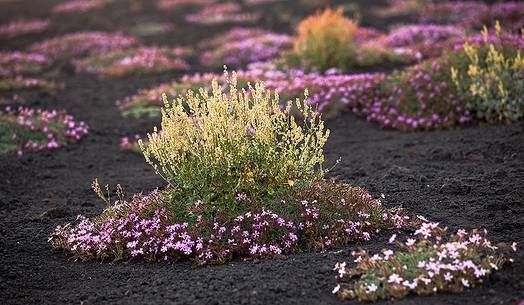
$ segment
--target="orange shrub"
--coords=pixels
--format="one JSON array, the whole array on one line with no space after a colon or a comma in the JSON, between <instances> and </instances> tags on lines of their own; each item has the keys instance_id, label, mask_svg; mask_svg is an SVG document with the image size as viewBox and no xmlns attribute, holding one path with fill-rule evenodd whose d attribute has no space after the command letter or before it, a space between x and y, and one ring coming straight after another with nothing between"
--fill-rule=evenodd
<instances>
[{"instance_id":1,"label":"orange shrub","mask_svg":"<svg viewBox=\"0 0 524 305\"><path fill-rule=\"evenodd\" d=\"M358 28L357 24L343 15L342 9L334 10L328 8L325 10L307 18L299 23L297 30L298 36L294 43L294 52L307 67L324 71L330 68L348 69L355 64L356 53L354 44L355 38L355 33Z\"/></svg>"}]
</instances>

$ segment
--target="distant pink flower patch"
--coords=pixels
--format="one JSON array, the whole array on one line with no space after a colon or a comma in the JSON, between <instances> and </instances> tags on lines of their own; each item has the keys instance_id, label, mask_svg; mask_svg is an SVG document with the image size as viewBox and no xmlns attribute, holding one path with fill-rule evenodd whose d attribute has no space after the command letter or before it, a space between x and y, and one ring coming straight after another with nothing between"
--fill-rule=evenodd
<instances>
[{"instance_id":1,"label":"distant pink flower patch","mask_svg":"<svg viewBox=\"0 0 524 305\"><path fill-rule=\"evenodd\" d=\"M44 31L49 25L49 20L33 20L31 21L18 21L3 25L0 25L0 38L10 38L30 33L35 33Z\"/></svg>"},{"instance_id":2,"label":"distant pink flower patch","mask_svg":"<svg viewBox=\"0 0 524 305\"><path fill-rule=\"evenodd\" d=\"M483 25L483 21L489 16L489 6L485 3L473 1L459 1L455 2L449 1L440 1L442 2L431 3L425 6L421 11L419 17L420 21L424 23L451 24L460 25L466 27L478 27Z\"/></svg>"},{"instance_id":3,"label":"distant pink flower patch","mask_svg":"<svg viewBox=\"0 0 524 305\"><path fill-rule=\"evenodd\" d=\"M4 77L0 78L0 92L3 91L24 90L25 89L29 90L34 89L40 89L46 91L52 91L60 87L54 82L41 79L33 78L27 78L20 76L5 78Z\"/></svg>"},{"instance_id":4,"label":"distant pink flower patch","mask_svg":"<svg viewBox=\"0 0 524 305\"><path fill-rule=\"evenodd\" d=\"M497 19L501 23L503 27L508 29L514 32L520 33L520 31L524 26L524 3L520 2L503 2L493 4L490 11L491 26Z\"/></svg>"},{"instance_id":5,"label":"distant pink flower patch","mask_svg":"<svg viewBox=\"0 0 524 305\"><path fill-rule=\"evenodd\" d=\"M191 5L207 5L214 4L219 0L159 0L157 4L157 7L161 10L171 10L180 7Z\"/></svg>"},{"instance_id":6,"label":"distant pink flower patch","mask_svg":"<svg viewBox=\"0 0 524 305\"><path fill-rule=\"evenodd\" d=\"M284 1L282 0L244 0L244 3L247 5L254 5L269 4Z\"/></svg>"},{"instance_id":7,"label":"distant pink flower patch","mask_svg":"<svg viewBox=\"0 0 524 305\"><path fill-rule=\"evenodd\" d=\"M94 32L77 32L49 39L31 45L28 49L30 52L39 53L55 59L62 58L76 57L90 55L106 53L112 51L125 49L138 44L138 40L132 36L128 36L118 33Z\"/></svg>"},{"instance_id":8,"label":"distant pink flower patch","mask_svg":"<svg viewBox=\"0 0 524 305\"><path fill-rule=\"evenodd\" d=\"M134 74L153 73L157 73L169 71L177 71L189 69L189 65L181 57L188 54L188 50L183 48L173 48L141 47L139 48L115 51L105 54L92 56L87 58L73 61L78 71L83 71L97 74L102 77L122 77Z\"/></svg>"},{"instance_id":9,"label":"distant pink flower patch","mask_svg":"<svg viewBox=\"0 0 524 305\"><path fill-rule=\"evenodd\" d=\"M416 24L418 25L407 25L396 28L387 35L385 39L386 44L394 48L406 48L415 55L418 59L441 56L444 52L448 50L458 41L464 40L465 32L463 28L452 25Z\"/></svg>"},{"instance_id":10,"label":"distant pink flower patch","mask_svg":"<svg viewBox=\"0 0 524 305\"><path fill-rule=\"evenodd\" d=\"M81 13L89 11L98 8L100 8L112 1L110 0L74 0L70 1L56 5L51 11L56 14L67 13L73 13L71 12Z\"/></svg>"},{"instance_id":11,"label":"distant pink flower patch","mask_svg":"<svg viewBox=\"0 0 524 305\"><path fill-rule=\"evenodd\" d=\"M191 216L194 222L172 222L176 215L170 207L168 193L156 190L147 195L139 194L135 195L130 202L120 201L103 211L100 216L90 219L79 215L76 224L68 224L56 227L49 240L54 248L69 253L75 257L83 260L100 258L162 260L174 262L187 257L199 264L223 263L235 257L254 258L270 258L307 249L326 250L336 246L369 239L379 229L404 228L407 222L402 209L385 209L367 193L361 189L344 187L348 190L342 194L343 198L326 202L305 199L301 194L285 202L278 201L292 208L291 212L275 212L268 208L255 205L244 211L233 214L221 214L215 217L206 214L211 205L198 199L192 205L184 207L183 212ZM356 216L355 209L365 208L374 216L364 222ZM238 203L249 203L251 198L240 191L234 198ZM388 222L377 219L383 212L388 215Z\"/></svg>"},{"instance_id":12,"label":"distant pink flower patch","mask_svg":"<svg viewBox=\"0 0 524 305\"><path fill-rule=\"evenodd\" d=\"M73 142L79 141L84 135L88 133L88 126L83 122L76 122L73 117L65 113L56 111L38 110L20 107L16 110L8 106L2 111L0 111L0 123L4 126L11 126L7 129L12 131L8 139L2 139L5 143L0 153L6 153L15 152L20 156L27 152L45 150L52 150Z\"/></svg>"},{"instance_id":13,"label":"distant pink flower patch","mask_svg":"<svg viewBox=\"0 0 524 305\"><path fill-rule=\"evenodd\" d=\"M50 59L43 55L34 53L25 53L16 51L14 52L0 52L0 77L16 76L17 75L30 73L30 74L39 72L46 66L50 65L51 61Z\"/></svg>"},{"instance_id":14,"label":"distant pink flower patch","mask_svg":"<svg viewBox=\"0 0 524 305\"><path fill-rule=\"evenodd\" d=\"M234 39L234 33L243 34L242 31L251 32L257 31L255 29L251 30L247 29L243 30L235 29L223 35L231 39L227 43L220 45L212 50L204 52L201 57L201 63L206 66L220 66L224 65L233 66L237 66L254 62L262 61L279 56L283 50L291 49L292 45L292 38L287 35L278 34L269 32L261 33L244 38L241 34L239 39ZM220 39L220 37L214 39Z\"/></svg>"},{"instance_id":15,"label":"distant pink flower patch","mask_svg":"<svg viewBox=\"0 0 524 305\"><path fill-rule=\"evenodd\" d=\"M254 13L250 13L242 12L242 9L240 5L235 3L225 3L221 4L209 5L201 9L199 12L187 15L186 16L186 21L190 23L208 24L236 23L243 23L254 22L260 18L260 14Z\"/></svg>"}]
</instances>

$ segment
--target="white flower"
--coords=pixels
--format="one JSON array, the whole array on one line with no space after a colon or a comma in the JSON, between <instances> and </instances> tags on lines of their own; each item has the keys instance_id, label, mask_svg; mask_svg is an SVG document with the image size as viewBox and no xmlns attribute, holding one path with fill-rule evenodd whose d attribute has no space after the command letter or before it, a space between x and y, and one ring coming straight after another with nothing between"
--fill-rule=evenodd
<instances>
[{"instance_id":1,"label":"white flower","mask_svg":"<svg viewBox=\"0 0 524 305\"><path fill-rule=\"evenodd\" d=\"M388 283L393 283L397 284L401 283L403 279L398 274L394 273L393 274L389 276L388 281Z\"/></svg>"},{"instance_id":2,"label":"white flower","mask_svg":"<svg viewBox=\"0 0 524 305\"><path fill-rule=\"evenodd\" d=\"M469 281L465 279L461 279L461 281L464 287L468 287L470 286Z\"/></svg>"},{"instance_id":3,"label":"white flower","mask_svg":"<svg viewBox=\"0 0 524 305\"><path fill-rule=\"evenodd\" d=\"M370 293L375 292L378 288L378 286L373 283L372 284L367 286L366 289L368 293Z\"/></svg>"},{"instance_id":4,"label":"white flower","mask_svg":"<svg viewBox=\"0 0 524 305\"><path fill-rule=\"evenodd\" d=\"M389 243L392 243L396 240L397 234L393 234L389 239Z\"/></svg>"},{"instance_id":5,"label":"white flower","mask_svg":"<svg viewBox=\"0 0 524 305\"><path fill-rule=\"evenodd\" d=\"M453 278L453 274L452 276L449 272L445 274L444 277L445 281L449 281L448 282L452 280Z\"/></svg>"},{"instance_id":6,"label":"white flower","mask_svg":"<svg viewBox=\"0 0 524 305\"><path fill-rule=\"evenodd\" d=\"M405 241L406 246L411 246L415 244L416 240L411 238L408 238L406 242Z\"/></svg>"},{"instance_id":7,"label":"white flower","mask_svg":"<svg viewBox=\"0 0 524 305\"><path fill-rule=\"evenodd\" d=\"M332 293L335 294L339 291L341 286L339 285L338 285L333 289Z\"/></svg>"}]
</instances>

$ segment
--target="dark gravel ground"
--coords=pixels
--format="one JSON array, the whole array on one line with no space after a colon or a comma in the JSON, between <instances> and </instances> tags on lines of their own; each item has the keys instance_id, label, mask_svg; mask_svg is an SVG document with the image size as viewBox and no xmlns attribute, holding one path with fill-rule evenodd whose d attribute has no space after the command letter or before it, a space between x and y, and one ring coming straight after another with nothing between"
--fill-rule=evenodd
<instances>
[{"instance_id":1,"label":"dark gravel ground","mask_svg":"<svg viewBox=\"0 0 524 305\"><path fill-rule=\"evenodd\" d=\"M374 250L380 249L388 237L386 233L364 245L352 245L335 252L298 254L279 260L235 262L220 266L193 267L188 261L176 264L133 262L126 263L74 262L61 253L54 253L46 240L55 226L74 220L77 214L95 216L103 207L89 190L90 182L97 176L103 183L124 184L128 194L150 190L162 184L138 154L120 151L118 146L121 136L151 129L152 121L127 121L120 116L113 102L135 92L137 88L151 86L178 76L171 74L102 81L90 75L76 75L65 65L46 73L65 83L65 89L53 95L42 94L35 105L39 107L65 109L91 126L91 133L78 144L55 151L26 155L21 158L0 155L0 303L6 304L348 304L357 302L341 301L330 293L336 282L333 263L347 259L352 249L362 246ZM401 205L414 214L420 214L454 228L486 227L495 242L512 240L524 245L524 125L476 126L452 130L420 133L404 133L383 130L350 114L345 114L327 123L333 132L327 148L328 161L343 160L330 174L342 181L367 188L375 195L385 194L387 205ZM149 39L148 44L187 45L221 31L222 27L196 27L183 24L181 13L169 14L156 12L151 1L144 1L141 11L130 13L128 1L121 0L100 12L56 18L48 32L0 42L0 49L20 49L32 42L61 33L83 30L107 30L122 29L140 20L173 21L178 25L174 34ZM382 303L409 304L515 304L524 297L524 257L520 250L514 264L495 274L483 285L458 295L445 294L427 297L409 297L403 300ZM39 0L36 6L32 0L0 3L0 24L22 17L45 17L55 1ZM309 13L291 0L280 6L264 6L265 16L260 25L275 30L290 32L289 24L271 19L277 11L287 10L298 16ZM356 1L369 11L379 2ZM369 24L383 27L388 21L370 19Z\"/></svg>"}]
</instances>

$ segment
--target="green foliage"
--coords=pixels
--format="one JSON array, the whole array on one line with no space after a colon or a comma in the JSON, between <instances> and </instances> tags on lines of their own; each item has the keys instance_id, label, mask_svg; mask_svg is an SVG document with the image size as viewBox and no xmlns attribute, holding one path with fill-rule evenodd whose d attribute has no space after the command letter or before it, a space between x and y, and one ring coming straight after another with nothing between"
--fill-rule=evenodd
<instances>
[{"instance_id":1,"label":"green foliage","mask_svg":"<svg viewBox=\"0 0 524 305\"><path fill-rule=\"evenodd\" d=\"M224 76L230 88L228 93L223 92L216 80L212 83L212 95L203 89L197 94L190 90L185 97L178 98L171 103L167 102L162 112L162 131L158 132L156 128L153 133L148 135L148 142L138 141L147 161L172 187L173 200L191 204L199 200L216 205L217 210L235 208L236 196L241 193L250 198L272 198L294 186L302 185L306 186L322 177L324 172L321 166L324 161L323 148L329 135L329 130L325 130L323 121L307 104L306 100L289 102L286 107L281 108L278 95L265 89L263 84L259 83L239 91L237 87L236 74ZM292 106L302 114L303 122L299 122L290 113Z\"/></svg>"},{"instance_id":2,"label":"green foliage","mask_svg":"<svg viewBox=\"0 0 524 305\"><path fill-rule=\"evenodd\" d=\"M485 27L483 33L485 40L480 45L464 44L462 59L467 63L467 67L452 67L451 73L455 85L466 95L470 95L469 106L475 111L477 118L490 122L496 121L513 122L524 116L524 52L520 48L502 43L500 26L497 22L495 37L496 42L490 41L488 32Z\"/></svg>"}]
</instances>

